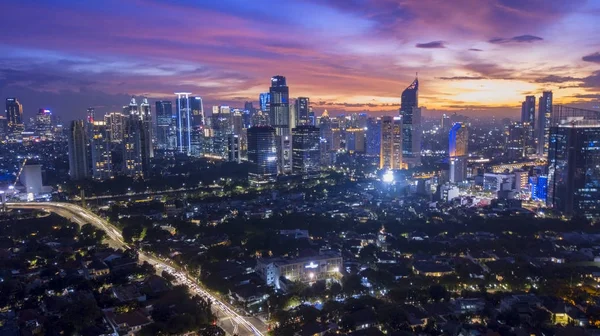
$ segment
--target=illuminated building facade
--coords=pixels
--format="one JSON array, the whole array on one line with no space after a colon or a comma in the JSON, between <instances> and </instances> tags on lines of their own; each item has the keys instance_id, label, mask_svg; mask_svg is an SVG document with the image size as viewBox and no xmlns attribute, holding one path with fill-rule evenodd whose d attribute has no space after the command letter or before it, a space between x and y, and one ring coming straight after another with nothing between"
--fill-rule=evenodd
<instances>
[{"instance_id":1,"label":"illuminated building facade","mask_svg":"<svg viewBox=\"0 0 600 336\"><path fill-rule=\"evenodd\" d=\"M450 182L455 183L462 182L466 179L467 175L468 142L469 140L468 129L465 123L457 122L452 127L449 132L449 174Z\"/></svg>"},{"instance_id":2,"label":"illuminated building facade","mask_svg":"<svg viewBox=\"0 0 600 336\"><path fill-rule=\"evenodd\" d=\"M70 125L68 140L69 152L68 150L69 160L69 175L72 180L80 180L89 177L89 163L87 145L87 139L84 120L73 120Z\"/></svg>"},{"instance_id":3,"label":"illuminated building facade","mask_svg":"<svg viewBox=\"0 0 600 336\"><path fill-rule=\"evenodd\" d=\"M93 121L92 126L92 136L90 140L92 168L92 178L102 180L113 177L112 164L111 145L108 127L105 121Z\"/></svg>"},{"instance_id":4,"label":"illuminated building facade","mask_svg":"<svg viewBox=\"0 0 600 336\"><path fill-rule=\"evenodd\" d=\"M553 95L552 91L544 91L542 95L539 99L538 112L538 121L537 125L538 135L538 154L542 155L545 157L548 155L550 128L552 124L553 116L552 117L553 107Z\"/></svg>"},{"instance_id":5,"label":"illuminated building facade","mask_svg":"<svg viewBox=\"0 0 600 336\"><path fill-rule=\"evenodd\" d=\"M379 168L382 169L394 170L399 169L403 169L403 152L402 148L403 134L403 124L400 117L383 116L381 123L380 160Z\"/></svg>"},{"instance_id":6,"label":"illuminated building facade","mask_svg":"<svg viewBox=\"0 0 600 336\"><path fill-rule=\"evenodd\" d=\"M21 103L15 98L6 98L6 110L7 126L9 135L14 136L20 135L25 129L23 119L23 108Z\"/></svg>"},{"instance_id":7,"label":"illuminated building facade","mask_svg":"<svg viewBox=\"0 0 600 336\"><path fill-rule=\"evenodd\" d=\"M191 146L192 138L191 140L192 123L191 106L190 97L191 93L185 92L181 92L179 93L174 93L177 95L176 102L176 111L175 118L177 151L183 154L191 155Z\"/></svg>"},{"instance_id":8,"label":"illuminated building facade","mask_svg":"<svg viewBox=\"0 0 600 336\"><path fill-rule=\"evenodd\" d=\"M300 125L292 130L292 170L293 174L311 175L318 173L320 169L320 131L317 127L309 125Z\"/></svg>"},{"instance_id":9,"label":"illuminated building facade","mask_svg":"<svg viewBox=\"0 0 600 336\"><path fill-rule=\"evenodd\" d=\"M248 145L248 160L252 165L249 175L249 179L251 183L258 184L274 181L277 175L277 160L276 137L276 132L274 128L269 126L255 126L247 129Z\"/></svg>"},{"instance_id":10,"label":"illuminated building facade","mask_svg":"<svg viewBox=\"0 0 600 336\"><path fill-rule=\"evenodd\" d=\"M600 216L600 118L597 111L585 110L567 107L558 105L554 107L554 114L550 132L548 156L548 190L547 205L569 216L582 215L591 220L598 220Z\"/></svg>"}]
</instances>

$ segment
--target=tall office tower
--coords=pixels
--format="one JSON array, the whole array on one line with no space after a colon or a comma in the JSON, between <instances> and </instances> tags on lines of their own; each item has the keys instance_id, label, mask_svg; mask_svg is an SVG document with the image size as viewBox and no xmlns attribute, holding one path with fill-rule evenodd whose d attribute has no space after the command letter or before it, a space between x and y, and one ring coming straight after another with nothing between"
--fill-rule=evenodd
<instances>
[{"instance_id":1,"label":"tall office tower","mask_svg":"<svg viewBox=\"0 0 600 336\"><path fill-rule=\"evenodd\" d=\"M151 133L152 126L150 106L145 98L139 107L133 96L129 105L123 107L123 110L126 115L124 119L124 128L122 146L123 144L123 171L125 175L132 177L143 177L148 175L150 164L150 160L153 156L152 131Z\"/></svg>"},{"instance_id":2,"label":"tall office tower","mask_svg":"<svg viewBox=\"0 0 600 336\"><path fill-rule=\"evenodd\" d=\"M53 140L54 136L52 124L52 114L50 110L41 108L38 112L35 118L35 133L43 140Z\"/></svg>"},{"instance_id":3,"label":"tall office tower","mask_svg":"<svg viewBox=\"0 0 600 336\"><path fill-rule=\"evenodd\" d=\"M87 139L84 120L73 120L70 126L68 139L69 153L69 175L72 180L80 180L89 177L89 164L87 146Z\"/></svg>"},{"instance_id":4,"label":"tall office tower","mask_svg":"<svg viewBox=\"0 0 600 336\"><path fill-rule=\"evenodd\" d=\"M415 79L412 84L403 91L401 99L400 115L402 119L402 156L401 160L410 168L417 166L421 164L420 154L421 150L421 139L422 135L421 126L421 111L418 105L418 88L419 86L418 79Z\"/></svg>"},{"instance_id":5,"label":"tall office tower","mask_svg":"<svg viewBox=\"0 0 600 336\"><path fill-rule=\"evenodd\" d=\"M235 134L231 134L228 136L227 153L227 157L228 161L233 162L241 163L241 145L240 141L241 139L240 135Z\"/></svg>"},{"instance_id":6,"label":"tall office tower","mask_svg":"<svg viewBox=\"0 0 600 336\"><path fill-rule=\"evenodd\" d=\"M526 96L526 100L522 102L521 121L523 125L527 130L525 146L526 146L525 153L529 155L534 154L537 150L536 128L536 124L535 107L536 101L535 96Z\"/></svg>"},{"instance_id":7,"label":"tall office tower","mask_svg":"<svg viewBox=\"0 0 600 336\"><path fill-rule=\"evenodd\" d=\"M345 130L345 144L346 150L350 152L365 153L366 148L365 143L365 128L349 128Z\"/></svg>"},{"instance_id":8,"label":"tall office tower","mask_svg":"<svg viewBox=\"0 0 600 336\"><path fill-rule=\"evenodd\" d=\"M251 117L253 115L256 111L254 107L252 102L250 101L246 101L244 105L244 111L248 111Z\"/></svg>"},{"instance_id":9,"label":"tall office tower","mask_svg":"<svg viewBox=\"0 0 600 336\"><path fill-rule=\"evenodd\" d=\"M307 125L311 124L310 115L309 116L310 111L310 107L309 98L305 97L298 97L295 101L295 109L296 125Z\"/></svg>"},{"instance_id":10,"label":"tall office tower","mask_svg":"<svg viewBox=\"0 0 600 336\"><path fill-rule=\"evenodd\" d=\"M538 154L546 157L548 153L550 129L552 122L552 116L553 108L552 103L553 99L553 95L552 91L544 91L542 96L539 98L538 115L537 129L538 133Z\"/></svg>"},{"instance_id":11,"label":"tall office tower","mask_svg":"<svg viewBox=\"0 0 600 336\"><path fill-rule=\"evenodd\" d=\"M518 160L524 158L526 154L526 145L528 134L529 128L524 125L520 122L513 122L508 126L508 130L506 147L505 152L509 160Z\"/></svg>"},{"instance_id":12,"label":"tall office tower","mask_svg":"<svg viewBox=\"0 0 600 336\"><path fill-rule=\"evenodd\" d=\"M452 128L452 123L450 119L450 116L444 113L441 117L440 124L440 128L443 134L444 134L450 131L451 126Z\"/></svg>"},{"instance_id":13,"label":"tall office tower","mask_svg":"<svg viewBox=\"0 0 600 336\"><path fill-rule=\"evenodd\" d=\"M578 109L559 105L553 108L550 132L548 154L548 192L547 205L568 215L582 215L593 221L598 221L600 217L600 118L598 111Z\"/></svg>"},{"instance_id":14,"label":"tall office tower","mask_svg":"<svg viewBox=\"0 0 600 336\"><path fill-rule=\"evenodd\" d=\"M269 92L265 92L267 93L261 93L259 96L259 100L260 110L264 112L262 113L269 113L270 109L270 107L271 97Z\"/></svg>"},{"instance_id":15,"label":"tall office tower","mask_svg":"<svg viewBox=\"0 0 600 336\"><path fill-rule=\"evenodd\" d=\"M242 131L244 127L243 118L243 112L239 110L234 110L234 111L231 115L232 126L233 134L240 135L241 135Z\"/></svg>"},{"instance_id":16,"label":"tall office tower","mask_svg":"<svg viewBox=\"0 0 600 336\"><path fill-rule=\"evenodd\" d=\"M319 125L321 141L320 149L321 157L321 164L324 166L330 166L333 162L331 152L333 151L332 146L333 129L330 117L326 109L321 116L319 121Z\"/></svg>"},{"instance_id":17,"label":"tall office tower","mask_svg":"<svg viewBox=\"0 0 600 336\"><path fill-rule=\"evenodd\" d=\"M125 115L121 113L117 112L112 112L104 115L104 120L108 128L109 136L111 143L121 143L123 140Z\"/></svg>"},{"instance_id":18,"label":"tall office tower","mask_svg":"<svg viewBox=\"0 0 600 336\"><path fill-rule=\"evenodd\" d=\"M449 132L449 162L450 166L449 168L450 182L455 183L463 182L466 179L467 173L468 141L469 141L468 130L465 123L457 122L453 126Z\"/></svg>"},{"instance_id":19,"label":"tall office tower","mask_svg":"<svg viewBox=\"0 0 600 336\"><path fill-rule=\"evenodd\" d=\"M112 165L111 144L109 135L111 135L105 121L94 120L92 124L92 135L90 143L91 149L92 173L92 177L95 179L104 180L113 177Z\"/></svg>"},{"instance_id":20,"label":"tall office tower","mask_svg":"<svg viewBox=\"0 0 600 336\"><path fill-rule=\"evenodd\" d=\"M212 154L227 160L227 158L229 135L233 134L233 120L230 106L213 106L213 111L211 117L211 126L213 131L212 138L212 149L208 150Z\"/></svg>"},{"instance_id":21,"label":"tall office tower","mask_svg":"<svg viewBox=\"0 0 600 336\"><path fill-rule=\"evenodd\" d=\"M246 101L244 105L244 109L242 114L243 116L243 128L248 128L252 126L252 119L256 112L256 110L254 107L252 102L248 101Z\"/></svg>"},{"instance_id":22,"label":"tall office tower","mask_svg":"<svg viewBox=\"0 0 600 336\"><path fill-rule=\"evenodd\" d=\"M368 115L365 113L359 113L356 120L356 124L353 126L356 128L361 128L363 129L367 127Z\"/></svg>"},{"instance_id":23,"label":"tall office tower","mask_svg":"<svg viewBox=\"0 0 600 336\"><path fill-rule=\"evenodd\" d=\"M203 126L205 122L205 117L202 98L198 96L194 96L196 97L190 97L190 103L192 122L192 127L199 126Z\"/></svg>"},{"instance_id":24,"label":"tall office tower","mask_svg":"<svg viewBox=\"0 0 600 336\"><path fill-rule=\"evenodd\" d=\"M265 126L269 125L268 116L262 111L258 111L252 116L251 121L251 126Z\"/></svg>"},{"instance_id":25,"label":"tall office tower","mask_svg":"<svg viewBox=\"0 0 600 336\"><path fill-rule=\"evenodd\" d=\"M381 123L380 160L379 169L395 170L403 168L403 152L402 148L403 134L403 128L402 117L397 117L383 116Z\"/></svg>"},{"instance_id":26,"label":"tall office tower","mask_svg":"<svg viewBox=\"0 0 600 336\"><path fill-rule=\"evenodd\" d=\"M191 132L192 128L191 111L190 93L184 92L174 93L177 95L176 102L176 129L177 151L191 156Z\"/></svg>"},{"instance_id":27,"label":"tall office tower","mask_svg":"<svg viewBox=\"0 0 600 336\"><path fill-rule=\"evenodd\" d=\"M309 106L309 124L315 126L317 125L317 122L313 108Z\"/></svg>"},{"instance_id":28,"label":"tall office tower","mask_svg":"<svg viewBox=\"0 0 600 336\"><path fill-rule=\"evenodd\" d=\"M9 135L13 136L20 135L25 129L23 118L23 108L19 101L15 98L6 98L6 116L8 124L8 131Z\"/></svg>"},{"instance_id":29,"label":"tall office tower","mask_svg":"<svg viewBox=\"0 0 600 336\"><path fill-rule=\"evenodd\" d=\"M95 117L95 108L91 107L88 107L86 111L86 121L89 125L94 124L92 123L96 120Z\"/></svg>"},{"instance_id":30,"label":"tall office tower","mask_svg":"<svg viewBox=\"0 0 600 336\"><path fill-rule=\"evenodd\" d=\"M294 174L313 175L319 172L320 168L320 129L311 125L300 125L293 129L292 130L292 171Z\"/></svg>"},{"instance_id":31,"label":"tall office tower","mask_svg":"<svg viewBox=\"0 0 600 336\"><path fill-rule=\"evenodd\" d=\"M144 149L144 153L149 159L154 157L154 145L153 141L154 137L152 117L151 111L151 107L147 99L148 98L143 98L141 105L140 103L139 113L140 111L139 117L142 122L142 129L144 141L143 143Z\"/></svg>"},{"instance_id":32,"label":"tall office tower","mask_svg":"<svg viewBox=\"0 0 600 336\"><path fill-rule=\"evenodd\" d=\"M277 175L277 166L276 133L274 128L267 126L255 126L247 129L248 137L248 160L252 165L249 174L249 179L252 184L260 184L272 181L274 181Z\"/></svg>"},{"instance_id":33,"label":"tall office tower","mask_svg":"<svg viewBox=\"0 0 600 336\"><path fill-rule=\"evenodd\" d=\"M275 128L277 137L278 147L278 162L280 172L285 173L289 172L291 169L291 153L290 132L291 134L290 121L289 90L286 81L286 77L277 75L271 78L270 97L270 107L269 111L270 125Z\"/></svg>"},{"instance_id":34,"label":"tall office tower","mask_svg":"<svg viewBox=\"0 0 600 336\"><path fill-rule=\"evenodd\" d=\"M366 136L366 154L372 156L380 156L381 138L381 119L372 117L367 119Z\"/></svg>"},{"instance_id":35,"label":"tall office tower","mask_svg":"<svg viewBox=\"0 0 600 336\"><path fill-rule=\"evenodd\" d=\"M156 136L158 148L164 150L172 150L176 148L175 138L175 134L173 131L173 118L172 101L156 101L155 105L156 113Z\"/></svg>"}]
</instances>

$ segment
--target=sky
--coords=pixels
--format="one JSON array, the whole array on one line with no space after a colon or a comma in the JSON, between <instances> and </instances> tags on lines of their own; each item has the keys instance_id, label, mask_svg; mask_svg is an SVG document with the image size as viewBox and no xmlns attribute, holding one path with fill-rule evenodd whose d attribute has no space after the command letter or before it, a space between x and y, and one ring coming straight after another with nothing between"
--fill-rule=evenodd
<instances>
[{"instance_id":1,"label":"sky","mask_svg":"<svg viewBox=\"0 0 600 336\"><path fill-rule=\"evenodd\" d=\"M207 0L2 0L3 17L0 21L0 98L16 97L22 102L26 116L32 116L40 107L49 108L66 119L82 118L87 107L94 106L100 112L119 111L132 95L174 100L173 92L186 91L203 97L206 112L213 105L243 106L245 100L257 102L259 93L268 91L271 75L287 76L291 97L307 96L318 115L326 108L331 113L368 112L372 114L397 113L402 90L418 75L420 86L420 105L432 114L449 111L477 115L517 115L525 95L540 95L543 90L553 90L556 102L598 109L600 93L600 0Z\"/></svg>"}]
</instances>

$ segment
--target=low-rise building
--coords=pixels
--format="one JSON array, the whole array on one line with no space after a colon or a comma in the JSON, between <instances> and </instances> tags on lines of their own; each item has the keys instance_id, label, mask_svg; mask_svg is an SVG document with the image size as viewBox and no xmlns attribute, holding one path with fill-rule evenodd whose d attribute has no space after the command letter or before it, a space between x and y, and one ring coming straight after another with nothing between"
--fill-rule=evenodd
<instances>
[{"instance_id":1,"label":"low-rise building","mask_svg":"<svg viewBox=\"0 0 600 336\"><path fill-rule=\"evenodd\" d=\"M311 282L319 280L325 280L340 276L340 271L343 266L343 259L339 253L331 251L325 251L316 256L289 259L287 258L264 258L258 259L256 269L257 274L270 286L281 289L280 278L283 277L291 281Z\"/></svg>"}]
</instances>

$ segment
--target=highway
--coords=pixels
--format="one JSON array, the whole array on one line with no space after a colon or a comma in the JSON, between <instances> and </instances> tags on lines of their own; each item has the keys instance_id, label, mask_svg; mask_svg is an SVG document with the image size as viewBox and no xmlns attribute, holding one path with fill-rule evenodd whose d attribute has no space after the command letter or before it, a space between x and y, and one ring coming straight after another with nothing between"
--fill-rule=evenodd
<instances>
[{"instance_id":1,"label":"highway","mask_svg":"<svg viewBox=\"0 0 600 336\"><path fill-rule=\"evenodd\" d=\"M139 252L139 259L143 261L147 261L156 267L166 271L176 277L179 282L189 287L190 291L210 300L212 303L213 312L219 318L219 326L224 329L228 335L251 336L251 335L262 336L266 333L266 325L261 321L252 317L253 322L250 322L247 317L242 316L235 311L232 307L203 289L185 272L177 270L161 260L147 253ZM41 203L6 203L8 209L33 209L42 210L55 213L80 225L88 223L93 225L107 233L107 242L112 248L126 249L131 248L124 241L120 232L117 228L91 211L70 203L45 202Z\"/></svg>"}]
</instances>

